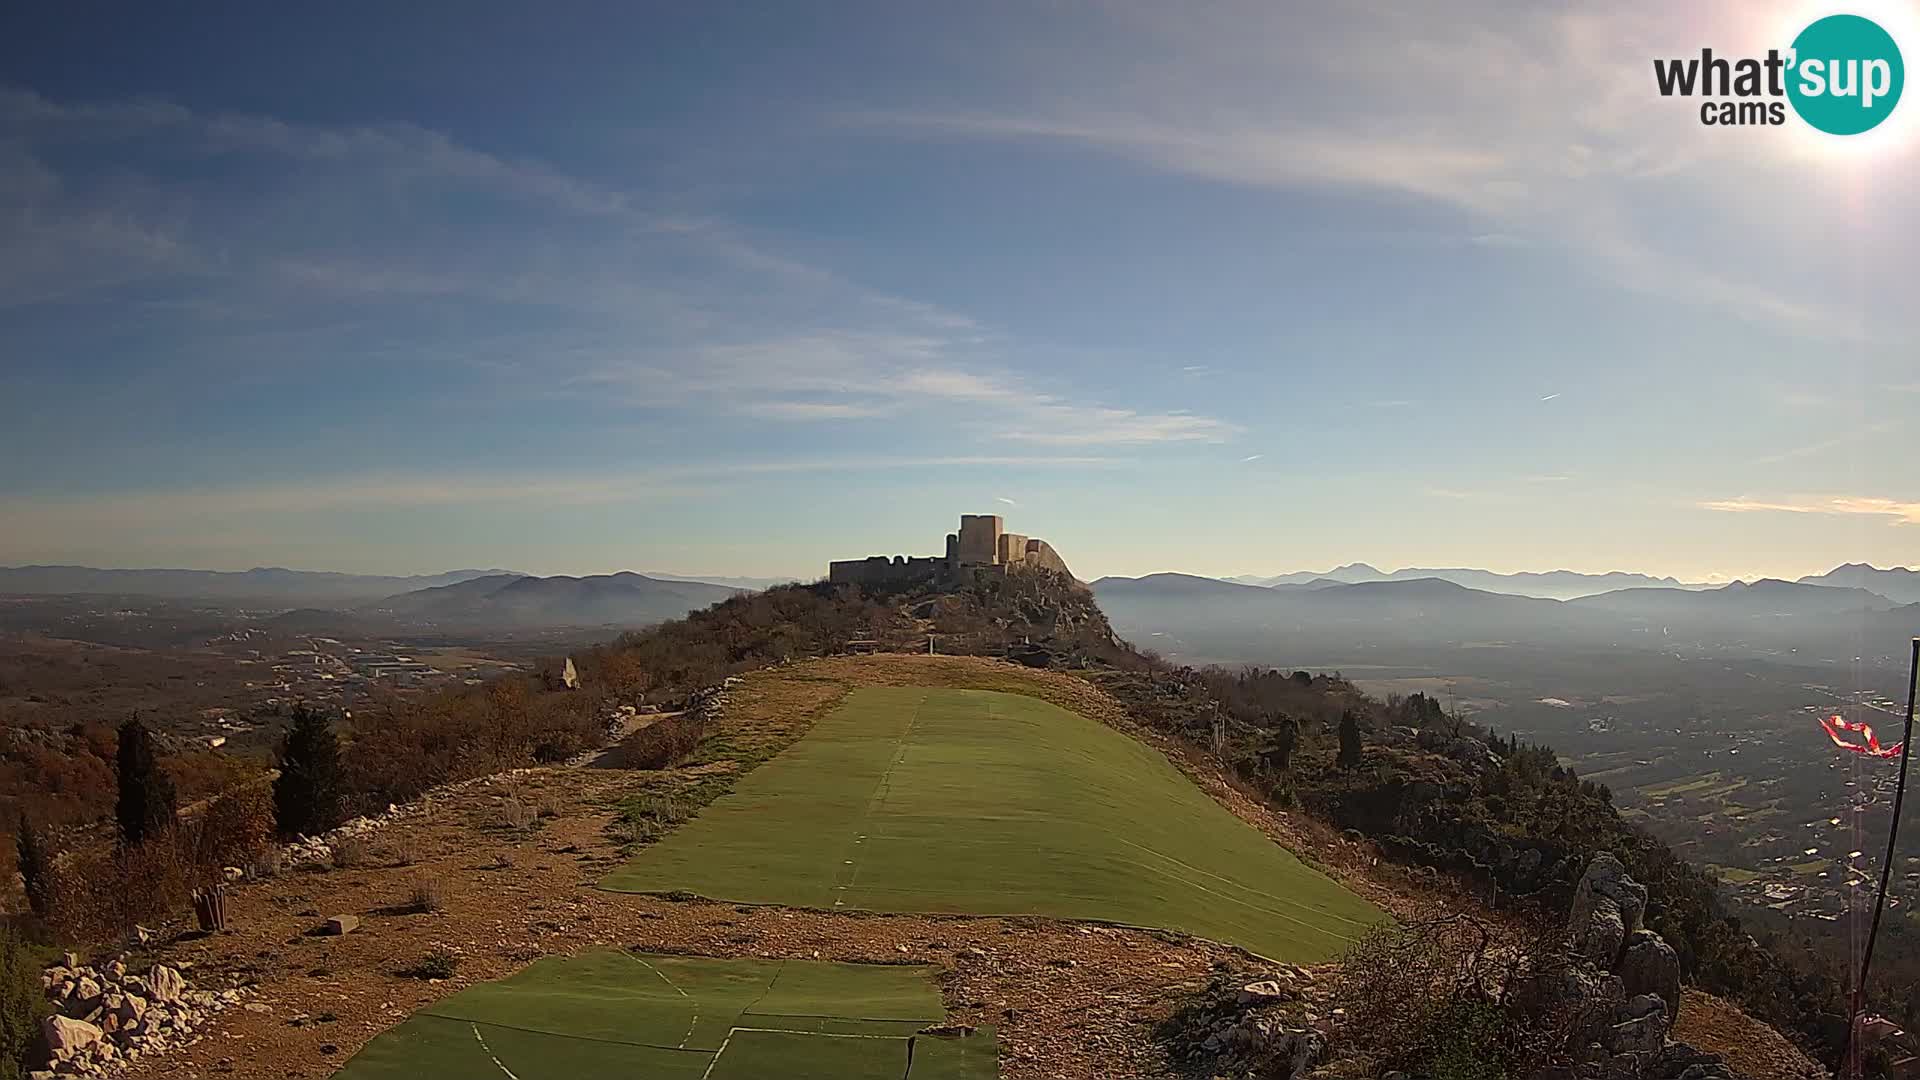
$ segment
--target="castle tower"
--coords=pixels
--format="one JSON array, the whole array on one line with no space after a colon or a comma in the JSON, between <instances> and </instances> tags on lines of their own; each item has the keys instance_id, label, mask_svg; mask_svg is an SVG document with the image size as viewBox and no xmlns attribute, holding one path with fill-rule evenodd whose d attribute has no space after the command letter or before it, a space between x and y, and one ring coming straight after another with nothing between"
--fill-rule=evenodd
<instances>
[{"instance_id":1,"label":"castle tower","mask_svg":"<svg viewBox=\"0 0 1920 1080\"><path fill-rule=\"evenodd\" d=\"M959 565L994 565L1000 561L1000 540L1003 530L1002 518L998 515L962 515L956 546Z\"/></svg>"}]
</instances>

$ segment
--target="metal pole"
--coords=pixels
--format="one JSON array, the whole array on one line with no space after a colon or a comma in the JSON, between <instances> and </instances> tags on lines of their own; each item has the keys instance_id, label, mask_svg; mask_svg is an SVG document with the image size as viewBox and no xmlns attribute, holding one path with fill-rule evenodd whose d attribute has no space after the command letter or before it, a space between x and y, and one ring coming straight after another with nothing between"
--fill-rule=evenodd
<instances>
[{"instance_id":1,"label":"metal pole","mask_svg":"<svg viewBox=\"0 0 1920 1080\"><path fill-rule=\"evenodd\" d=\"M1908 699L1905 714L1900 766L1886 850L1872 919L1863 955L1859 979L1854 990L1846 1041L1846 1052L1842 1062L1853 1076L1859 1076L1858 1031L1862 1018L1862 1006L1878 931L1889 885L1907 780L1915 714L1916 689L1920 687L1920 637L1915 637L1911 644Z\"/></svg>"}]
</instances>

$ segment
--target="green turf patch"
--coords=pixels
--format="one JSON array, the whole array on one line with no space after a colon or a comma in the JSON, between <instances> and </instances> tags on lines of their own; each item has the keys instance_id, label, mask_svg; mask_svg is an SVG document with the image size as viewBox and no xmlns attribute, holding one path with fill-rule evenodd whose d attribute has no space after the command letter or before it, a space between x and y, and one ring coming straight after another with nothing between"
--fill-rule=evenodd
<instances>
[{"instance_id":1,"label":"green turf patch","mask_svg":"<svg viewBox=\"0 0 1920 1080\"><path fill-rule=\"evenodd\" d=\"M907 1075L909 1038L884 1036L803 1034L783 1031L737 1029L714 1063L711 1080L767 1080L776 1076L788 1080L900 1080Z\"/></svg>"},{"instance_id":2,"label":"green turf patch","mask_svg":"<svg viewBox=\"0 0 1920 1080\"><path fill-rule=\"evenodd\" d=\"M911 1046L911 1067L905 1080L971 1080L998 1077L998 1046L992 1028L981 1028L969 1037L916 1037Z\"/></svg>"},{"instance_id":3,"label":"green turf patch","mask_svg":"<svg viewBox=\"0 0 1920 1080\"><path fill-rule=\"evenodd\" d=\"M572 958L545 958L509 979L469 988L429 1007L371 1042L337 1074L339 1080L424 1080L513 1076L525 1080L613 1077L684 1080L766 1077L903 1078L916 1044L945 1041L915 1035L919 1029L944 1020L944 1009L927 967L856 965L808 961L730 960L601 951ZM990 1033L971 1038L961 1072L928 1072L932 1080L988 1080L997 1075L997 1046ZM953 1051L936 1046L934 1062Z\"/></svg>"},{"instance_id":4,"label":"green turf patch","mask_svg":"<svg viewBox=\"0 0 1920 1080\"><path fill-rule=\"evenodd\" d=\"M1273 958L1309 962L1331 959L1384 913L1303 863L1201 793L1156 751L1103 725L1033 698L989 691L863 688L792 747L740 780L732 791L602 882L611 890L664 893L680 890L738 902L884 911L1047 915L1171 929L1232 943Z\"/></svg>"}]
</instances>

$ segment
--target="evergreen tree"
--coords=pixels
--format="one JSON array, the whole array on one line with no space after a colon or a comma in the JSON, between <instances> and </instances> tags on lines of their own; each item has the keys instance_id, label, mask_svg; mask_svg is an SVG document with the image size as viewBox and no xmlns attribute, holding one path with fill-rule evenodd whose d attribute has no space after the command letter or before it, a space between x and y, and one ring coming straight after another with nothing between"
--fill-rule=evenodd
<instances>
[{"instance_id":1,"label":"evergreen tree","mask_svg":"<svg viewBox=\"0 0 1920 1080\"><path fill-rule=\"evenodd\" d=\"M22 877L26 897L31 911L37 916L46 917L51 905L50 857L45 848L44 839L23 810L20 816L16 836L17 867Z\"/></svg>"},{"instance_id":2,"label":"evergreen tree","mask_svg":"<svg viewBox=\"0 0 1920 1080\"><path fill-rule=\"evenodd\" d=\"M276 825L283 834L317 835L339 824L343 806L343 790L338 741L329 720L322 714L303 705L295 708L292 725L279 750L279 775L274 782Z\"/></svg>"},{"instance_id":3,"label":"evergreen tree","mask_svg":"<svg viewBox=\"0 0 1920 1080\"><path fill-rule=\"evenodd\" d=\"M28 1075L32 1057L39 1051L42 1019L49 1010L40 985L40 967L13 928L0 928L0 1080L17 1080Z\"/></svg>"},{"instance_id":4,"label":"evergreen tree","mask_svg":"<svg viewBox=\"0 0 1920 1080\"><path fill-rule=\"evenodd\" d=\"M1354 768L1360 764L1363 744L1356 714L1351 710L1343 710L1338 730L1339 749L1336 763L1343 768Z\"/></svg>"},{"instance_id":5,"label":"evergreen tree","mask_svg":"<svg viewBox=\"0 0 1920 1080\"><path fill-rule=\"evenodd\" d=\"M117 758L119 789L117 807L117 816L123 841L131 847L174 826L176 814L176 796L172 780L159 768L151 733L136 715L120 728Z\"/></svg>"},{"instance_id":6,"label":"evergreen tree","mask_svg":"<svg viewBox=\"0 0 1920 1080\"><path fill-rule=\"evenodd\" d=\"M1260 755L1263 763L1272 771L1284 773L1290 769L1291 758L1298 741L1298 721L1291 717L1280 717L1271 727L1267 743Z\"/></svg>"}]
</instances>

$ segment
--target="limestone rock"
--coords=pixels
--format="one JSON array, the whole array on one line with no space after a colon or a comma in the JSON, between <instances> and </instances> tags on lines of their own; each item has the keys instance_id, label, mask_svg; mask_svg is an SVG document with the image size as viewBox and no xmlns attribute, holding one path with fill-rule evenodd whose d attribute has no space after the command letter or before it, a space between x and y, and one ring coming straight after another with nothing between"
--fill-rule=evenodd
<instances>
[{"instance_id":1,"label":"limestone rock","mask_svg":"<svg viewBox=\"0 0 1920 1080\"><path fill-rule=\"evenodd\" d=\"M1237 1004L1249 1007L1287 1001L1296 995L1273 979L1249 984L1241 988L1237 996Z\"/></svg>"},{"instance_id":2,"label":"limestone rock","mask_svg":"<svg viewBox=\"0 0 1920 1080\"><path fill-rule=\"evenodd\" d=\"M1628 936L1641 929L1647 901L1647 888L1632 879L1617 858L1610 853L1602 852L1594 856L1576 889L1568 926L1576 951L1603 968L1612 969Z\"/></svg>"},{"instance_id":3,"label":"limestone rock","mask_svg":"<svg viewBox=\"0 0 1920 1080\"><path fill-rule=\"evenodd\" d=\"M1677 1019L1680 1005L1680 970L1678 958L1673 948L1656 933L1642 929L1629 938L1616 969L1629 996L1654 995L1664 1002L1669 1019Z\"/></svg>"},{"instance_id":4,"label":"limestone rock","mask_svg":"<svg viewBox=\"0 0 1920 1080\"><path fill-rule=\"evenodd\" d=\"M151 998L156 1002L171 1003L178 1001L185 988L185 980L177 971L164 965L155 965L147 975L147 984Z\"/></svg>"},{"instance_id":5,"label":"limestone rock","mask_svg":"<svg viewBox=\"0 0 1920 1080\"><path fill-rule=\"evenodd\" d=\"M46 1042L57 1059L69 1057L99 1042L103 1036L103 1031L92 1023L52 1014L43 1020L43 1032Z\"/></svg>"},{"instance_id":6,"label":"limestone rock","mask_svg":"<svg viewBox=\"0 0 1920 1080\"><path fill-rule=\"evenodd\" d=\"M1607 1040L1607 1046L1617 1054L1655 1054L1663 1048L1668 1026L1664 1013L1650 1013L1644 1016L1613 1025Z\"/></svg>"}]
</instances>

